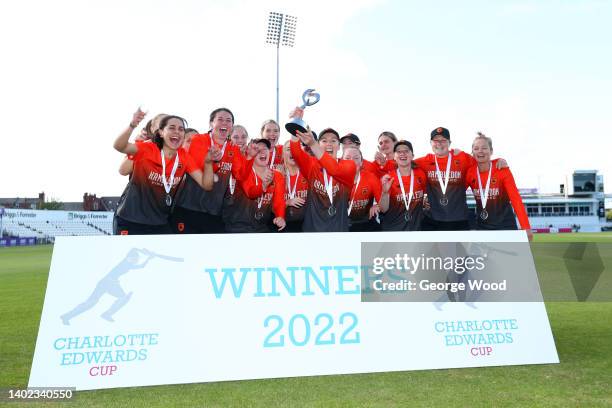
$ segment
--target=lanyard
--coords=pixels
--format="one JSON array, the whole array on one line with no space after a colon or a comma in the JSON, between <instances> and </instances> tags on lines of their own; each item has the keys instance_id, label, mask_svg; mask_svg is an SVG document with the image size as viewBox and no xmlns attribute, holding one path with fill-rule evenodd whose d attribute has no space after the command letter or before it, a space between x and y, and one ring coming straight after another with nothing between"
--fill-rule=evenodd
<instances>
[{"instance_id":1,"label":"lanyard","mask_svg":"<svg viewBox=\"0 0 612 408\"><path fill-rule=\"evenodd\" d=\"M290 199L291 199L295 198L297 186L300 174L299 168L296 175L295 182L293 188L291 188L290 181L290 175L289 171L286 171L286 180L288 195Z\"/></svg>"},{"instance_id":2,"label":"lanyard","mask_svg":"<svg viewBox=\"0 0 612 408\"><path fill-rule=\"evenodd\" d=\"M178 167L179 161L179 155L177 150L176 155L175 161L170 175L170 181L167 181L166 176L166 166L164 153L162 148L160 151L161 156L162 168L162 180L165 192L169 194L173 184L176 171Z\"/></svg>"},{"instance_id":3,"label":"lanyard","mask_svg":"<svg viewBox=\"0 0 612 408\"><path fill-rule=\"evenodd\" d=\"M261 209L263 201L264 196L265 194L265 190L262 189L263 191L261 196L257 198L257 204L258 204L257 208L260 209ZM252 169L253 173L255 177L255 184L257 187L258 183L258 176L253 167Z\"/></svg>"},{"instance_id":4,"label":"lanyard","mask_svg":"<svg viewBox=\"0 0 612 408\"><path fill-rule=\"evenodd\" d=\"M438 165L437 156L434 155L436 170L436 175L438 179L442 192L443 196L444 194L445 196L448 185L450 172L450 168L452 159L452 154L449 152L447 164L446 169L446 173L444 178L444 182L442 179L442 176Z\"/></svg>"},{"instance_id":5,"label":"lanyard","mask_svg":"<svg viewBox=\"0 0 612 408\"><path fill-rule=\"evenodd\" d=\"M409 197L407 201L406 199L406 195L404 186L399 168L396 171L398 179L402 194L403 201L405 205L406 211L409 212L410 205L413 197L414 177L414 172L411 168L410 179L411 177L410 184Z\"/></svg>"},{"instance_id":6,"label":"lanyard","mask_svg":"<svg viewBox=\"0 0 612 408\"><path fill-rule=\"evenodd\" d=\"M323 169L323 173L325 188L330 201L330 205L333 207L333 176L329 176L329 180L328 178L326 169Z\"/></svg>"},{"instance_id":7,"label":"lanyard","mask_svg":"<svg viewBox=\"0 0 612 408\"><path fill-rule=\"evenodd\" d=\"M358 188L360 181L360 173L358 173L357 178L357 180L355 184L354 189L351 196L351 200L348 209L348 215L350 216L354 200L354 197Z\"/></svg>"},{"instance_id":8,"label":"lanyard","mask_svg":"<svg viewBox=\"0 0 612 408\"><path fill-rule=\"evenodd\" d=\"M480 197L483 210L485 210L485 209L487 202L489 193L490 185L492 170L492 165L490 164L489 172L484 193L483 191L480 174L480 173L477 169L477 175L479 190Z\"/></svg>"}]
</instances>

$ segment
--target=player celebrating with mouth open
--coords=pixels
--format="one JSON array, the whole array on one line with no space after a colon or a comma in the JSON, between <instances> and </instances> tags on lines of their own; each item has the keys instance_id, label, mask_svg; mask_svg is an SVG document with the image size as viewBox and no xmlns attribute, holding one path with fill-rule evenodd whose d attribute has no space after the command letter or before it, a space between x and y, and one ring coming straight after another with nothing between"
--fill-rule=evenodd
<instances>
[{"instance_id":1,"label":"player celebrating with mouth open","mask_svg":"<svg viewBox=\"0 0 612 408\"><path fill-rule=\"evenodd\" d=\"M211 146L215 146L216 153L212 156L214 163L214 183L212 191L204 192L198 189L191 177L185 180L185 187L179 196L172 218L172 224L176 233L224 233L223 221L221 215L225 195L229 184L230 174L238 181L250 172L252 161L247 161L240 152L240 148L228 140L234 123L234 116L228 108L220 108L214 110L210 115L210 133L194 135L188 152L197 163L206 156Z\"/></svg>"},{"instance_id":2,"label":"player celebrating with mouth open","mask_svg":"<svg viewBox=\"0 0 612 408\"><path fill-rule=\"evenodd\" d=\"M254 159L251 174L243 180L239 181L234 194L234 204L229 213L224 215L226 232L235 233L241 233L270 232L269 224L273 212L275 216L271 222L277 226L279 231L284 229L286 225L285 218L285 203L284 199L285 181L283 175L279 172L268 168L271 144L267 139L256 139L251 143L257 152Z\"/></svg>"},{"instance_id":3,"label":"player celebrating with mouth open","mask_svg":"<svg viewBox=\"0 0 612 408\"><path fill-rule=\"evenodd\" d=\"M381 200L381 184L380 179L369 171L364 169L362 153L357 146L347 146L343 148L343 159L354 161L356 168L356 173L353 186L350 192L349 201L348 213L350 221L350 232L369 232L380 231L380 226L375 218L378 214L380 209L377 203Z\"/></svg>"},{"instance_id":4,"label":"player celebrating with mouth open","mask_svg":"<svg viewBox=\"0 0 612 408\"><path fill-rule=\"evenodd\" d=\"M304 217L303 232L348 232L349 228L348 207L348 199L354 181L356 170L355 163L351 160L336 160L339 147L339 133L329 127L321 131L319 141L315 139L313 133L309 130L305 133L297 132L297 136L293 136L290 145L291 154L308 181L309 185L308 197ZM300 141L310 148L314 155L313 157L304 152L300 145ZM292 112L291 117L302 117L303 109L297 108Z\"/></svg>"},{"instance_id":5,"label":"player celebrating with mouth open","mask_svg":"<svg viewBox=\"0 0 612 408\"><path fill-rule=\"evenodd\" d=\"M273 119L269 119L262 124L261 131L261 138L268 140L271 145L271 152L269 162L268 164L271 169L277 170L283 174L284 172L283 147L279 142L280 128L277 122Z\"/></svg>"},{"instance_id":6,"label":"player celebrating with mouth open","mask_svg":"<svg viewBox=\"0 0 612 408\"><path fill-rule=\"evenodd\" d=\"M419 231L422 219L423 198L427 183L427 178L422 170L413 168L413 151L412 144L405 140L399 140L394 147L394 159L397 164L397 169L382 177L383 192L380 203L381 210L383 214L381 226L383 231Z\"/></svg>"},{"instance_id":7,"label":"player celebrating with mouth open","mask_svg":"<svg viewBox=\"0 0 612 408\"><path fill-rule=\"evenodd\" d=\"M468 170L466 180L466 186L472 189L476 201L477 211L477 230L513 230L517 229L515 213L522 229L526 230L529 241L533 238L527 214L510 169L506 168L499 169L492 164L491 157L493 151L491 138L479 132L472 145L472 153L478 164Z\"/></svg>"},{"instance_id":8,"label":"player celebrating with mouth open","mask_svg":"<svg viewBox=\"0 0 612 408\"><path fill-rule=\"evenodd\" d=\"M182 147L186 125L183 118L173 115L168 115L163 118L152 142L142 142L130 143L128 138L144 117L145 113L138 109L129 125L115 141L114 148L118 151L132 156L134 165L133 174L125 191L125 195L116 213L116 234L162 234L171 233L169 217L178 186L184 176L187 172L199 189L211 190L213 186L212 154L202 157L200 161L194 161Z\"/></svg>"},{"instance_id":9,"label":"player celebrating with mouth open","mask_svg":"<svg viewBox=\"0 0 612 408\"><path fill-rule=\"evenodd\" d=\"M308 194L308 181L301 172L291 153L289 140L283 146L283 155L285 171L285 181L286 187L285 191L286 215L287 226L284 232L302 232L302 227L304 216L305 206Z\"/></svg>"}]
</instances>

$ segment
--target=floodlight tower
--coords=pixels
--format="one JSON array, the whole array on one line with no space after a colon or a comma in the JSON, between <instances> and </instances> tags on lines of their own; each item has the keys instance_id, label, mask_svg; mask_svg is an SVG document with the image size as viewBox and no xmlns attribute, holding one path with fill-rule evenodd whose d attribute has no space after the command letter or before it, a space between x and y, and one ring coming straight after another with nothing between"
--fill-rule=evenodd
<instances>
[{"instance_id":1,"label":"floodlight tower","mask_svg":"<svg viewBox=\"0 0 612 408\"><path fill-rule=\"evenodd\" d=\"M294 47L297 18L286 14L274 12L270 12L268 19L268 27L266 39L266 43L276 45L276 120L279 124L279 51L281 45L289 47Z\"/></svg>"}]
</instances>

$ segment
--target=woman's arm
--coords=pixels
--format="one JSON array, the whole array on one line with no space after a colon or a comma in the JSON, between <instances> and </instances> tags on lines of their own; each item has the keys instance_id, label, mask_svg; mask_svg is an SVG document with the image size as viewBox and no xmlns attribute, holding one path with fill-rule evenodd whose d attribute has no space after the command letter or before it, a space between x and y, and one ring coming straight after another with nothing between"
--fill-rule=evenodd
<instances>
[{"instance_id":1,"label":"woman's arm","mask_svg":"<svg viewBox=\"0 0 612 408\"><path fill-rule=\"evenodd\" d=\"M525 208L517 188L512 174L509 168L507 168L503 171L506 173L503 179L503 184L506 191L510 200L515 213L519 221L521 228L527 231L527 234L530 241L532 238L531 227L529 221Z\"/></svg>"},{"instance_id":2,"label":"woman's arm","mask_svg":"<svg viewBox=\"0 0 612 408\"><path fill-rule=\"evenodd\" d=\"M139 109L133 114L132 120L129 125L117 138L114 143L113 147L118 151L122 153L129 154L136 154L138 150L137 146L134 144L129 142L129 139L133 131L139 124L144 118L146 114Z\"/></svg>"},{"instance_id":3,"label":"woman's arm","mask_svg":"<svg viewBox=\"0 0 612 408\"><path fill-rule=\"evenodd\" d=\"M387 174L381 178L382 192L381 197L379 203L380 208L383 213L387 212L389 208L389 192L394 180L391 175Z\"/></svg>"}]
</instances>

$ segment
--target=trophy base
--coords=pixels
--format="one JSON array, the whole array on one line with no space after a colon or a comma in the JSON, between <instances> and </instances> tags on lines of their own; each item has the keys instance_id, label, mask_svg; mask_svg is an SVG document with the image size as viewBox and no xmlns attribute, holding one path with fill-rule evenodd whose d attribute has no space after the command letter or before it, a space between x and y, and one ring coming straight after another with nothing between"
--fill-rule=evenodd
<instances>
[{"instance_id":1,"label":"trophy base","mask_svg":"<svg viewBox=\"0 0 612 408\"><path fill-rule=\"evenodd\" d=\"M285 128L288 132L294 136L296 136L298 130L299 131L303 133L307 131L306 126L306 124L301 120L299 119L295 120L295 119L285 124Z\"/></svg>"}]
</instances>

